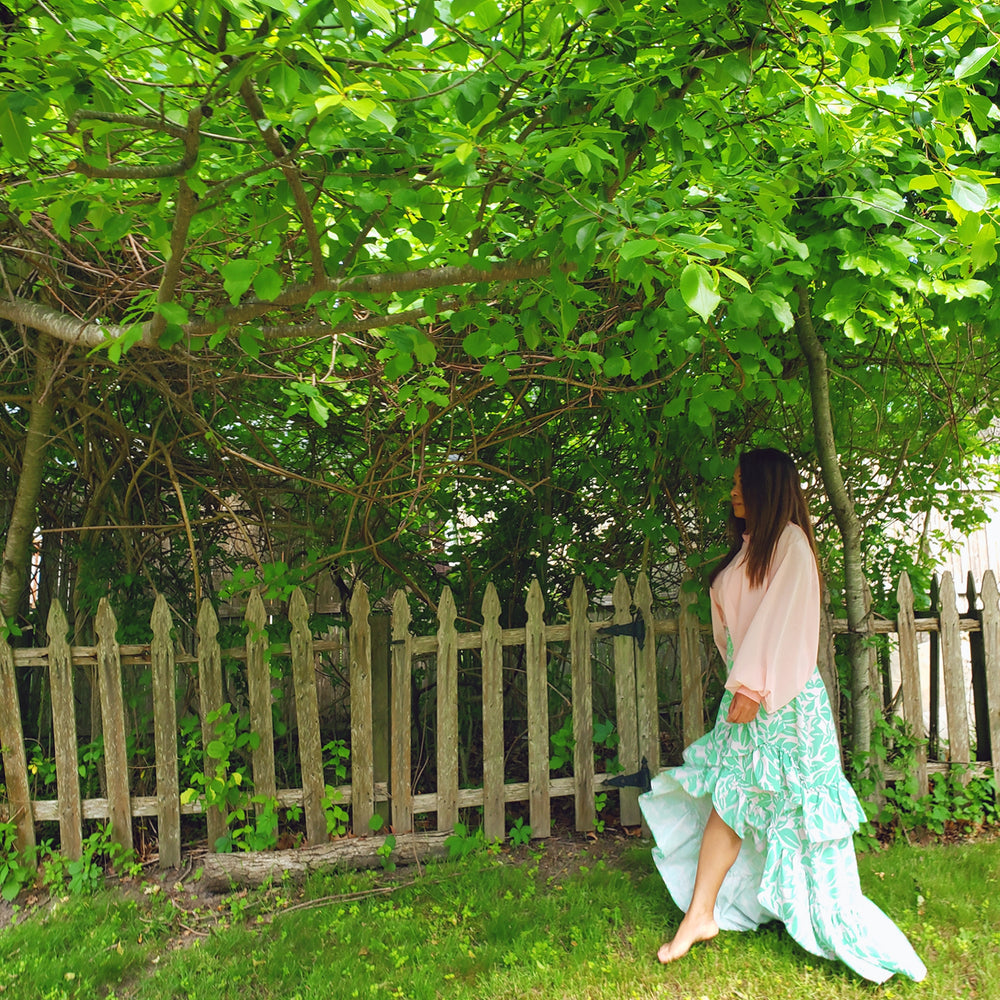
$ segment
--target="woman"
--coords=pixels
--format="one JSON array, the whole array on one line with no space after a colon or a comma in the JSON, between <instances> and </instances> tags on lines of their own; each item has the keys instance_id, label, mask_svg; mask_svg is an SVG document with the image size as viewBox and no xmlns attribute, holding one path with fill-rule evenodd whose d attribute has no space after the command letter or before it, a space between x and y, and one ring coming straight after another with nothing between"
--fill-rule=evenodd
<instances>
[{"instance_id":1,"label":"woman","mask_svg":"<svg viewBox=\"0 0 1000 1000\"><path fill-rule=\"evenodd\" d=\"M861 892L852 837L865 815L841 768L838 742L824 684L816 669L821 589L809 513L792 459L774 448L742 454L731 494L733 547L710 576L714 638L730 669L715 729L685 750L683 766L660 773L639 803L657 844L653 856L670 893L686 913L673 939L659 948L658 959L665 963L683 957L694 943L713 938L720 929L747 930L777 918L806 950L823 957L840 959L863 977L880 983L898 972L920 981L927 971L900 930Z\"/></svg>"}]
</instances>

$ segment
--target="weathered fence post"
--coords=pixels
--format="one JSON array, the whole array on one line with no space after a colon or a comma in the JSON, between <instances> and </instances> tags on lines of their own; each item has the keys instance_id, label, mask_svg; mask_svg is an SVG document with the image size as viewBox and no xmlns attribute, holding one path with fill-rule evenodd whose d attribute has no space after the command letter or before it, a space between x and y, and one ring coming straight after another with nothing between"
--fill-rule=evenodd
<instances>
[{"instance_id":1,"label":"weathered fence post","mask_svg":"<svg viewBox=\"0 0 1000 1000\"><path fill-rule=\"evenodd\" d=\"M985 673L987 700L989 711L989 725L995 793L1000 799L1000 595L994 573L989 570L984 573L982 588L982 627L986 669Z\"/></svg>"},{"instance_id":2,"label":"weathered fence post","mask_svg":"<svg viewBox=\"0 0 1000 1000\"><path fill-rule=\"evenodd\" d=\"M503 840L506 833L504 787L504 747L502 631L499 622L501 608L498 593L491 582L487 587L482 606L483 624L482 631L483 745L484 834L487 840Z\"/></svg>"},{"instance_id":3,"label":"weathered fence post","mask_svg":"<svg viewBox=\"0 0 1000 1000\"><path fill-rule=\"evenodd\" d=\"M391 756L391 718L390 615L383 611L377 611L370 615L372 700L373 779L376 784L388 786ZM374 807L388 827L391 814L389 801L378 801Z\"/></svg>"},{"instance_id":4,"label":"weathered fence post","mask_svg":"<svg viewBox=\"0 0 1000 1000\"><path fill-rule=\"evenodd\" d=\"M371 835L370 822L374 814L374 784L372 726L371 637L369 618L370 608L368 589L364 583L359 582L355 586L350 605L350 693L351 739L350 757L351 765L351 803L352 829L355 836L365 837Z\"/></svg>"},{"instance_id":5,"label":"weathered fence post","mask_svg":"<svg viewBox=\"0 0 1000 1000\"><path fill-rule=\"evenodd\" d=\"M411 765L412 717L412 637L410 633L411 614L404 589L399 589L394 594L392 606L392 675L391 744L392 752L390 782L391 810L392 825L397 834L410 832L413 828L413 799Z\"/></svg>"},{"instance_id":6,"label":"weathered fence post","mask_svg":"<svg viewBox=\"0 0 1000 1000\"><path fill-rule=\"evenodd\" d=\"M0 749L3 758L5 781L11 812L11 818L17 826L17 845L20 852L26 852L36 844L19 701L13 662L13 653L5 638L0 637Z\"/></svg>"},{"instance_id":7,"label":"weathered fence post","mask_svg":"<svg viewBox=\"0 0 1000 1000\"><path fill-rule=\"evenodd\" d=\"M65 614L58 600L53 600L47 617L47 631L49 643L49 667L52 704L60 830L60 853L70 860L79 860L82 856L82 814L72 658L67 636L69 627Z\"/></svg>"},{"instance_id":8,"label":"weathered fence post","mask_svg":"<svg viewBox=\"0 0 1000 1000\"><path fill-rule=\"evenodd\" d=\"M163 593L157 595L151 617L152 639L150 650L153 697L155 758L157 805L157 833L160 868L179 868L181 861L180 805L177 744L176 690L175 655L171 636L172 618Z\"/></svg>"},{"instance_id":9,"label":"weathered fence post","mask_svg":"<svg viewBox=\"0 0 1000 1000\"><path fill-rule=\"evenodd\" d=\"M961 649L960 627L956 592L951 572L945 572L942 577L940 591L940 626L949 750L949 760L954 763L968 764L970 760L970 746L967 705ZM969 776L968 771L963 779L967 781Z\"/></svg>"},{"instance_id":10,"label":"weathered fence post","mask_svg":"<svg viewBox=\"0 0 1000 1000\"><path fill-rule=\"evenodd\" d=\"M528 765L529 781L529 821L533 837L549 837L551 822L549 790L549 738L547 649L544 620L544 601L538 577L532 579L526 603L527 621L525 636L525 661L527 676Z\"/></svg>"},{"instance_id":11,"label":"weathered fence post","mask_svg":"<svg viewBox=\"0 0 1000 1000\"><path fill-rule=\"evenodd\" d=\"M582 576L576 575L570 599L570 637L571 687L574 746L575 828L580 832L593 830L596 822L594 785L592 661L591 634L588 613L588 599Z\"/></svg>"},{"instance_id":12,"label":"weathered fence post","mask_svg":"<svg viewBox=\"0 0 1000 1000\"><path fill-rule=\"evenodd\" d=\"M655 627L652 610L653 597L646 572L640 572L634 592L634 602L641 619L643 640L637 640L636 661L636 674L639 755L646 758L651 775L658 774L660 757L659 720L659 709L657 684Z\"/></svg>"},{"instance_id":13,"label":"weathered fence post","mask_svg":"<svg viewBox=\"0 0 1000 1000\"><path fill-rule=\"evenodd\" d=\"M104 740L104 749L109 813L112 839L126 849L132 849L131 807L129 789L129 777L120 656L116 635L117 622L107 598L101 598L98 608L96 627L98 639L97 652Z\"/></svg>"},{"instance_id":14,"label":"weathered fence post","mask_svg":"<svg viewBox=\"0 0 1000 1000\"><path fill-rule=\"evenodd\" d=\"M327 839L326 820L322 804L325 788L312 633L310 627L308 606L301 588L296 587L292 593L289 606L289 619L292 626L291 637L291 654L299 753L303 792L303 808L306 824L306 836L310 845L323 844Z\"/></svg>"},{"instance_id":15,"label":"weathered fence post","mask_svg":"<svg viewBox=\"0 0 1000 1000\"><path fill-rule=\"evenodd\" d=\"M910 725L916 742L917 798L928 794L927 749L924 726L920 680L918 647L915 623L913 592L908 573L902 572L897 589L898 616L897 626L903 706L903 716Z\"/></svg>"},{"instance_id":16,"label":"weathered fence post","mask_svg":"<svg viewBox=\"0 0 1000 1000\"><path fill-rule=\"evenodd\" d=\"M219 629L218 617L208 598L202 600L197 621L199 707L202 731L203 769L206 784L214 775L215 763L208 753L208 746L216 739L216 728L214 723L209 721L222 707L222 693L221 654L217 637ZM209 852L215 852L217 841L226 835L226 818L221 805L207 808L206 817L208 845Z\"/></svg>"},{"instance_id":17,"label":"weathered fence post","mask_svg":"<svg viewBox=\"0 0 1000 1000\"><path fill-rule=\"evenodd\" d=\"M613 643L615 668L616 720L619 737L619 759L624 771L631 774L639 769L639 745L636 688L635 641L631 634L614 635ZM630 626L633 620L631 610L632 602L629 588L623 573L618 573L612 598L614 611L613 625L620 628ZM637 800L638 788L626 787L619 790L620 819L623 826L634 826L640 824L641 816Z\"/></svg>"},{"instance_id":18,"label":"weathered fence post","mask_svg":"<svg viewBox=\"0 0 1000 1000\"><path fill-rule=\"evenodd\" d=\"M978 606L978 597L973 573L969 571L967 575L967 615L980 623L979 631L969 631L969 644L972 690L974 701L974 719L976 739L976 760L982 762L991 761L991 737L989 725L989 708L987 698L986 670L984 636L982 627L983 615Z\"/></svg>"},{"instance_id":19,"label":"weathered fence post","mask_svg":"<svg viewBox=\"0 0 1000 1000\"><path fill-rule=\"evenodd\" d=\"M940 760L940 653L941 649L940 624L940 589L937 574L932 577L929 597L930 601L929 616L938 619L939 629L930 633L929 670L929 711L928 752L930 759Z\"/></svg>"},{"instance_id":20,"label":"weathered fence post","mask_svg":"<svg viewBox=\"0 0 1000 1000\"><path fill-rule=\"evenodd\" d=\"M687 570L683 577L679 598L680 612L678 624L681 678L682 721L683 741L685 748L705 734L700 630L694 607L697 599L691 574Z\"/></svg>"},{"instance_id":21,"label":"weathered fence post","mask_svg":"<svg viewBox=\"0 0 1000 1000\"><path fill-rule=\"evenodd\" d=\"M436 665L436 708L437 826L439 831L452 831L458 819L458 639L455 625L456 609L451 589L446 586L441 595L438 608L439 623Z\"/></svg>"},{"instance_id":22,"label":"weathered fence post","mask_svg":"<svg viewBox=\"0 0 1000 1000\"><path fill-rule=\"evenodd\" d=\"M274 734L272 708L272 688L269 664L265 655L269 642L265 626L266 613L260 592L255 588L249 596L245 617L247 632L246 638L247 674L251 732L260 737L252 752L252 766L255 797L259 799L255 807L256 814L261 814L272 808L277 792L274 753Z\"/></svg>"}]
</instances>

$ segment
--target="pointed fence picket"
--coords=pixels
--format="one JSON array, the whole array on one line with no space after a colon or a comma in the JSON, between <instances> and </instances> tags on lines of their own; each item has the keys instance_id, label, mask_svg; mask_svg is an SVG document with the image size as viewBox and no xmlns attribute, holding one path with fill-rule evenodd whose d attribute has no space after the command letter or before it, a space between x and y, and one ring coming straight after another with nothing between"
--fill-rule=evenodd
<instances>
[{"instance_id":1,"label":"pointed fence picket","mask_svg":"<svg viewBox=\"0 0 1000 1000\"><path fill-rule=\"evenodd\" d=\"M289 604L290 644L271 643L268 614L257 591L247 601L245 647L221 651L217 615L209 600L200 605L195 656L177 648L167 601L158 596L151 620L149 645L119 645L115 615L105 599L98 606L96 647L69 647L67 619L57 602L49 612L47 648L14 650L0 640L0 733L6 790L0 819L14 822L21 847L35 843L35 823L59 821L61 849L69 859L80 857L84 820L106 819L118 844L132 845L132 817L156 816L161 866L174 868L181 860L181 816L203 812L203 799L179 788L177 703L178 663L196 665L206 773L215 774L216 761L206 750L219 735L213 722L225 707L221 659L244 661L251 728L256 737L252 758L253 793L284 808L300 806L310 844L327 840L324 802L333 797L350 810L353 834L367 836L377 808L385 810L396 833L412 831L418 816L432 816L438 832L454 830L463 809L481 807L486 837L505 837L509 804L526 802L532 835L548 835L553 797L573 797L576 830L592 830L596 822L594 795L608 776L595 772L593 710L595 650L611 648L620 761L625 771L636 771L644 758L654 775L660 767L662 672L657 662L657 641L671 636L679 652L681 724L685 744L705 732L704 668L710 636L697 617L694 585L681 588L678 618L655 618L649 580L641 573L633 590L621 575L612 594L610 618L594 615L582 578L574 582L565 622L549 624L539 582L528 589L525 627L502 630L497 589L487 586L479 629L459 630L454 599L448 587L440 594L435 635L414 635L407 594L398 591L391 600L389 721L376 726L373 718L372 611L366 586L358 583L349 608L350 784L331 790L324 781L316 658L336 644L313 638L305 597L297 589ZM902 575L897 592L899 617L872 625L873 635L893 633L898 639L901 711L917 739L916 770L919 795L927 791L930 775L961 763L970 775L1000 761L1000 597L993 572L987 572L979 593L967 583L968 610L959 614L953 579L946 573L937 588L936 615L916 614L910 580ZM49 669L58 798L32 801L14 670ZM151 666L157 795L131 795L122 676L122 663ZM96 667L105 750L102 798L81 799L76 744L74 673ZM302 788L277 788L271 664L275 657L290 657ZM413 664L430 665L436 690L434 790L415 793L411 759ZM949 740L947 760L936 760L928 750L919 659L920 636L930 633L940 655ZM553 778L550 769L550 675L556 661L569 663L574 748L572 775ZM470 673L481 678L482 724L473 735L482 759L481 787L460 788L459 680ZM526 781L508 781L504 691L512 683L523 693L526 710ZM972 648L976 761L972 761L962 644L967 634ZM831 638L846 631L845 622L827 621L819 662L827 686L835 683ZM620 820L627 826L640 821L634 788L619 791ZM225 815L213 806L206 814L209 849L226 833ZM387 742L388 780L375 777L376 741Z\"/></svg>"},{"instance_id":2,"label":"pointed fence picket","mask_svg":"<svg viewBox=\"0 0 1000 1000\"><path fill-rule=\"evenodd\" d=\"M99 604L96 620L98 671L104 743L104 761L107 792L107 807L112 840L124 849L131 849L133 843L130 800L129 775L120 650L116 639L117 620L106 598L102 598Z\"/></svg>"},{"instance_id":3,"label":"pointed fence picket","mask_svg":"<svg viewBox=\"0 0 1000 1000\"><path fill-rule=\"evenodd\" d=\"M593 715L591 637L588 616L588 601L582 578L576 577L570 603L571 690L574 740L574 773L577 779L574 790L575 826L578 831L592 830L596 821L595 802L592 790L594 771L593 742Z\"/></svg>"},{"instance_id":4,"label":"pointed fence picket","mask_svg":"<svg viewBox=\"0 0 1000 1000\"><path fill-rule=\"evenodd\" d=\"M918 639L913 604L913 593L908 575L904 572L901 576L897 591L899 614L897 618L897 631L899 646L899 657L904 717L910 721L917 744L916 761L918 797L928 793L927 754L921 698Z\"/></svg>"},{"instance_id":5,"label":"pointed fence picket","mask_svg":"<svg viewBox=\"0 0 1000 1000\"><path fill-rule=\"evenodd\" d=\"M223 704L222 683L221 652L218 641L219 624L217 615L209 600L205 599L201 603L197 625L198 637L198 678L200 686L199 702L201 721L203 751L206 775L216 769L207 748L217 737L217 720ZM208 842L211 848L226 834L226 818L222 806L213 805L207 809L206 816Z\"/></svg>"},{"instance_id":6,"label":"pointed fence picket","mask_svg":"<svg viewBox=\"0 0 1000 1000\"><path fill-rule=\"evenodd\" d=\"M59 798L60 850L68 860L75 861L82 857L82 818L80 789L77 779L77 737L72 670L72 658L67 636L69 628L65 614L59 603L54 602L47 619L47 632L49 640L49 665L53 720L53 737Z\"/></svg>"},{"instance_id":7,"label":"pointed fence picket","mask_svg":"<svg viewBox=\"0 0 1000 1000\"><path fill-rule=\"evenodd\" d=\"M299 741L299 749L307 841L318 844L325 838L327 826L322 802L325 794L318 702L312 634L309 627L307 604L301 589L296 588L290 600L289 617L292 627L291 642L292 668Z\"/></svg>"},{"instance_id":8,"label":"pointed fence picket","mask_svg":"<svg viewBox=\"0 0 1000 1000\"><path fill-rule=\"evenodd\" d=\"M153 636L151 650L158 827L157 831L161 864L165 867L178 867L181 862L180 794L177 750L176 687L175 650L171 639L172 621L167 601L160 593L156 599L151 621Z\"/></svg>"}]
</instances>

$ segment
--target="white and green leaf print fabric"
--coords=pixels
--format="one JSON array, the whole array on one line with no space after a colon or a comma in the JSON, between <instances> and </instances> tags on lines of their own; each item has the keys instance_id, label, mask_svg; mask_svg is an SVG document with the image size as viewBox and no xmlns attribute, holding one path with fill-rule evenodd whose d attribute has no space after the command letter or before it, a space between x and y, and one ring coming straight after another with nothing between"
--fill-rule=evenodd
<instances>
[{"instance_id":1,"label":"white and green leaf print fabric","mask_svg":"<svg viewBox=\"0 0 1000 1000\"><path fill-rule=\"evenodd\" d=\"M714 917L722 930L748 930L778 918L802 947L819 956L840 960L864 978L881 983L897 972L919 981L926 975L925 967L897 926L861 892L852 836L865 817L856 795L844 776L829 701L820 675L815 671L804 689L789 704L769 714L762 707L754 721L740 725L725 720L733 694L725 693L714 730L687 748L682 766L666 770L654 778L651 791L640 797L641 810L657 842L653 855L664 882L678 906L686 912L691 902L702 834L712 806L743 841L737 861L724 880Z\"/></svg>"}]
</instances>

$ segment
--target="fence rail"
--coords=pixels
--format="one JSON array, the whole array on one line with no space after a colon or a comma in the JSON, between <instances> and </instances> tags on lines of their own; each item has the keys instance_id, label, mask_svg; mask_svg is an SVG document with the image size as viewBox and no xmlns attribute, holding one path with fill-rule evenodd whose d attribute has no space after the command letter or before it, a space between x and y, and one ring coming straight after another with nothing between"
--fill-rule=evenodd
<instances>
[{"instance_id":1,"label":"fence rail","mask_svg":"<svg viewBox=\"0 0 1000 1000\"><path fill-rule=\"evenodd\" d=\"M584 584L578 577L568 603L569 621L546 625L544 601L537 580L528 591L524 628L501 629L499 596L492 584L487 588L479 630L458 632L454 600L448 587L441 594L436 635L413 635L407 595L400 590L392 598L389 651L383 678L374 651L367 587L358 584L350 606L349 653L351 783L338 789L356 835L365 836L376 809L384 809L395 832L412 831L416 815L435 813L438 831L453 830L462 808L481 807L486 838L505 837L506 805L527 802L533 835L548 834L552 797L573 795L576 829L592 830L596 821L594 795L608 775L594 772L593 663L595 640L611 641L619 760L625 772L636 771L644 757L654 774L661 765L661 701L656 640L674 635L679 656L679 703L684 746L705 732L704 694L707 629L697 621L694 595L682 590L677 618L656 618L648 579L640 573L634 591L620 574L613 594L611 619L593 619ZM254 791L286 807L301 806L309 844L327 840L316 660L338 643L313 638L304 594L296 589L289 604L290 643L269 643L268 617L259 593L252 593L246 609L247 639L240 649L220 649L217 614L208 600L199 609L196 653L175 649L171 613L162 595L155 600L149 645L118 645L116 617L106 599L99 606L94 647L69 647L67 618L57 602L47 617L48 647L14 650L0 640L0 731L8 816L16 822L20 847L34 845L36 823L59 821L61 851L72 859L81 856L83 820L107 818L114 841L131 847L133 817L156 817L161 867L177 867L181 856L181 816L203 812L202 799L186 801L178 776L177 665L197 663L198 701L206 761L223 701L223 657L245 660L250 723L255 738L251 758ZM986 573L979 593L970 575L967 587L968 611L960 616L953 579L945 573L931 613L914 611L914 596L906 575L899 581L897 619L869 623L868 634L896 636L900 681L889 706L908 722L918 740L916 766L919 791L927 792L928 775L961 762L980 772L1000 759L1000 598L993 572ZM49 670L57 799L32 800L14 670L43 668ZM151 667L156 795L132 795L121 665ZM97 673L104 746L104 797L81 799L74 693L75 676L83 666ZM413 663L427 656L436 660L435 790L416 794L411 758ZM482 787L459 788L459 656L468 649L478 651L482 689ZM270 660L288 657L294 700L301 788L277 788ZM550 777L549 663L554 643L569 651L573 737L573 775ZM528 780L510 782L505 774L504 650L523 650ZM931 635L929 678L931 735L936 735L943 689L949 744L945 760L934 760L936 744L928 740L918 642L922 633ZM846 623L824 618L819 668L837 705L834 639L847 631ZM640 821L636 789L620 790L621 823L632 826ZM969 643L976 760L972 759L963 635ZM226 818L218 807L205 813L210 846L226 832Z\"/></svg>"}]
</instances>

